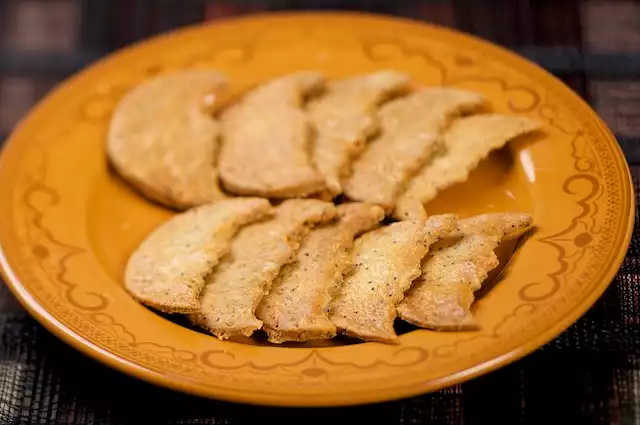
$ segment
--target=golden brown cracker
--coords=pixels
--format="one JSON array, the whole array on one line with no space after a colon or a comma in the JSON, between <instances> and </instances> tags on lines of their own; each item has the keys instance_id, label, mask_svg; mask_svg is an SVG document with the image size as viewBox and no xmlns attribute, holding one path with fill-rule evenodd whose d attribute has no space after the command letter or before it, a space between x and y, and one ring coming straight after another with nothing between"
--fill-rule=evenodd
<instances>
[{"instance_id":1,"label":"golden brown cracker","mask_svg":"<svg viewBox=\"0 0 640 425\"><path fill-rule=\"evenodd\" d=\"M263 299L256 312L257 318L263 321L263 329L269 337L269 342L280 343L287 341L303 341L333 338L336 333L336 328L328 318L327 311L331 297L342 282L343 275L352 264L350 251L353 243L354 237L375 227L384 217L384 212L379 207L361 203L349 203L337 206L338 220L313 230L303 241L294 261L283 268L271 287L271 291Z\"/></svg>"},{"instance_id":2,"label":"golden brown cracker","mask_svg":"<svg viewBox=\"0 0 640 425\"><path fill-rule=\"evenodd\" d=\"M271 213L271 206L267 200L254 198L238 198L200 206L175 216L155 229L140 245L130 258L127 265L125 275L125 288L139 301L158 310L170 313L187 313L197 311L199 305L198 298L204 284L205 277L228 250L231 239L239 227L262 218Z\"/></svg>"},{"instance_id":3,"label":"golden brown cracker","mask_svg":"<svg viewBox=\"0 0 640 425\"><path fill-rule=\"evenodd\" d=\"M415 219L424 218L426 214L423 205L434 198L438 192L457 183L463 182L469 177L469 172L473 169L492 151L502 147L512 139L539 129L541 125L536 121L524 117L495 114L484 114L462 118L454 121L444 135L444 151L427 163L409 183L405 192L400 197L393 215L399 219Z\"/></svg>"},{"instance_id":4,"label":"golden brown cracker","mask_svg":"<svg viewBox=\"0 0 640 425\"><path fill-rule=\"evenodd\" d=\"M314 164L324 177L330 193L336 195L342 192L340 178L348 174L351 161L362 151L368 138L378 131L378 122L375 109L378 105L391 96L406 89L410 80L407 75L394 71L380 71L375 73L357 76L331 82L323 95L309 103L309 115L317 134L313 149Z\"/></svg>"},{"instance_id":5,"label":"golden brown cracker","mask_svg":"<svg viewBox=\"0 0 640 425\"><path fill-rule=\"evenodd\" d=\"M502 213L489 213L478 215L463 219L458 220L458 231L467 235L475 234L496 235L502 240L509 239L520 236L532 226L533 222L533 218L530 214L524 213L510 213L512 212Z\"/></svg>"},{"instance_id":6,"label":"golden brown cracker","mask_svg":"<svg viewBox=\"0 0 640 425\"><path fill-rule=\"evenodd\" d=\"M225 188L231 192L241 195L253 195L278 198L303 197L325 190L324 178L313 168L310 156L311 130L306 112L302 110L304 96L322 86L324 78L320 73L308 71L285 76L258 87L224 112L221 117L222 135L223 140L219 163L221 179Z\"/></svg>"},{"instance_id":7,"label":"golden brown cracker","mask_svg":"<svg viewBox=\"0 0 640 425\"><path fill-rule=\"evenodd\" d=\"M292 199L285 201L275 209L275 216L269 220L253 224L242 229L232 241L230 251L208 277L200 299L200 310L189 317L193 322L209 330L221 340L237 335L249 336L263 325L255 316L256 308L278 274L282 266L293 260L301 240L313 224L325 222L335 217L336 211L333 204L317 200Z\"/></svg>"},{"instance_id":8,"label":"golden brown cracker","mask_svg":"<svg viewBox=\"0 0 640 425\"><path fill-rule=\"evenodd\" d=\"M114 168L121 176L149 198L171 207L182 209L226 198L218 186L218 172L215 164L219 148L219 124L209 115L207 103L215 103L216 97L226 85L226 78L214 71L198 70L189 70L159 76L136 87L119 102L110 123L107 141L107 154Z\"/></svg>"},{"instance_id":9,"label":"golden brown cracker","mask_svg":"<svg viewBox=\"0 0 640 425\"><path fill-rule=\"evenodd\" d=\"M443 330L472 329L478 327L470 311L471 305L474 300L473 287L479 287L480 283L486 278L489 271L498 265L498 260L494 252L498 242L497 238L485 235L471 235L460 239L453 238L434 245L423 265L422 275L417 279L405 298L397 307L399 317L408 322L424 328Z\"/></svg>"},{"instance_id":10,"label":"golden brown cracker","mask_svg":"<svg viewBox=\"0 0 640 425\"><path fill-rule=\"evenodd\" d=\"M457 232L434 245L422 263L422 273L397 307L399 317L406 321L421 327L436 330L466 330L478 328L471 311L471 306L474 300L474 292L480 289L489 272L500 264L494 251L503 239L516 236L529 229L533 221L530 215L519 213L492 213L459 220Z\"/></svg>"},{"instance_id":11,"label":"golden brown cracker","mask_svg":"<svg viewBox=\"0 0 640 425\"><path fill-rule=\"evenodd\" d=\"M456 89L440 87L434 87L423 89L409 95L390 102L381 108L378 115L381 123L380 136L372 140L359 158L354 161L352 174L343 184L345 194L353 200L373 203L379 205L389 212L393 210L397 197L401 194L407 183L439 149L443 131L449 124L452 118L464 112L468 112L480 106L483 102L482 96L472 92Z\"/></svg>"},{"instance_id":12,"label":"golden brown cracker","mask_svg":"<svg viewBox=\"0 0 640 425\"><path fill-rule=\"evenodd\" d=\"M355 265L353 269L345 278L330 306L330 318L340 331L350 336L370 341L393 342L397 339L393 326L396 315L396 304L402 300L406 291L420 274L420 263L432 244L456 229L456 220L454 215L443 215L430 217L426 223L419 221L400 221L365 234L356 241L353 251Z\"/></svg>"}]
</instances>

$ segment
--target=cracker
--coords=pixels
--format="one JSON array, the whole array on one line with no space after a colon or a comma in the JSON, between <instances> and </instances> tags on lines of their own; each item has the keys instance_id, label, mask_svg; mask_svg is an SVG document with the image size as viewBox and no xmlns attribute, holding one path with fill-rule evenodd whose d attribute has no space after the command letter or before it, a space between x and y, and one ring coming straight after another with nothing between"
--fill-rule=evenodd
<instances>
[{"instance_id":1,"label":"cracker","mask_svg":"<svg viewBox=\"0 0 640 425\"><path fill-rule=\"evenodd\" d=\"M351 161L364 149L367 139L378 131L378 121L375 110L378 105L393 95L406 89L410 80L407 75L393 71L380 71L375 73L347 78L330 83L325 94L308 104L309 115L317 133L313 151L314 163L324 178L330 193L334 196L342 192L340 179L349 173Z\"/></svg>"},{"instance_id":2,"label":"cracker","mask_svg":"<svg viewBox=\"0 0 640 425\"><path fill-rule=\"evenodd\" d=\"M207 112L209 105L226 85L226 78L214 71L198 70L187 70L157 77L136 87L119 102L111 120L107 140L107 154L115 170L134 187L149 198L172 208L182 209L226 198L218 186L218 174L215 163L219 147L219 124Z\"/></svg>"},{"instance_id":3,"label":"cracker","mask_svg":"<svg viewBox=\"0 0 640 425\"><path fill-rule=\"evenodd\" d=\"M330 307L330 319L342 333L368 341L394 342L398 339L393 327L396 316L396 304L402 300L406 291L421 273L420 264L432 244L436 242L442 237L455 230L456 220L454 215L442 215L429 218L426 223L419 221L401 221L365 234L356 241L353 252L355 265L353 270L346 277Z\"/></svg>"},{"instance_id":4,"label":"cracker","mask_svg":"<svg viewBox=\"0 0 640 425\"><path fill-rule=\"evenodd\" d=\"M494 251L503 239L515 237L530 228L532 219L530 215L519 213L492 213L460 220L458 224L458 232L434 245L422 264L422 273L397 307L399 317L408 322L423 328L438 330L469 330L478 328L471 311L471 306L474 300L474 292L481 288L482 283L487 277L489 272L500 264Z\"/></svg>"},{"instance_id":5,"label":"cracker","mask_svg":"<svg viewBox=\"0 0 640 425\"><path fill-rule=\"evenodd\" d=\"M347 203L337 207L338 217L337 221L315 229L304 239L294 261L283 268L271 288L270 293L263 298L256 313L258 319L263 320L263 329L268 334L270 342L279 343L287 341L304 341L333 338L336 334L336 328L328 318L327 311L332 296L341 284L343 275L352 265L350 250L353 244L354 237L375 227L384 217L384 213L379 207L360 203Z\"/></svg>"},{"instance_id":6,"label":"cracker","mask_svg":"<svg viewBox=\"0 0 640 425\"><path fill-rule=\"evenodd\" d=\"M536 121L524 117L495 114L484 114L471 116L454 121L451 126L444 134L444 151L427 163L409 183L406 192L400 196L393 215L399 219L423 219L426 215L423 205L434 198L441 191L455 184L466 181L470 171L476 167L491 151L503 147L506 143L515 138L540 129L540 124Z\"/></svg>"},{"instance_id":7,"label":"cracker","mask_svg":"<svg viewBox=\"0 0 640 425\"><path fill-rule=\"evenodd\" d=\"M140 302L161 311L171 313L186 313L198 311L199 306L198 298L204 284L204 278L213 268L228 250L231 239L239 227L260 219L271 213L271 206L267 200L252 198L237 198L200 206L175 216L155 229L140 245L130 258L125 271L125 288Z\"/></svg>"},{"instance_id":8,"label":"cracker","mask_svg":"<svg viewBox=\"0 0 640 425\"><path fill-rule=\"evenodd\" d=\"M239 335L249 336L263 325L255 316L255 310L265 294L269 292L271 284L278 274L282 266L292 261L302 239L309 230L311 225L326 222L335 217L336 211L333 204L317 200L308 200L295 199L286 201L277 207L273 219L253 224L242 229L232 241L230 251L208 277L200 301L200 310L189 317L193 322L207 329L221 339Z\"/></svg>"},{"instance_id":9,"label":"cracker","mask_svg":"<svg viewBox=\"0 0 640 425\"><path fill-rule=\"evenodd\" d=\"M408 182L440 148L443 130L448 126L452 118L464 112L468 112L480 106L483 101L482 96L472 92L449 88L433 87L420 90L410 95L390 102L381 108L378 115L381 123L381 135L369 143L366 149L353 165L353 173L343 184L346 195L353 200L373 203L381 206L388 212L393 211L397 197L401 194Z\"/></svg>"},{"instance_id":10,"label":"cracker","mask_svg":"<svg viewBox=\"0 0 640 425\"><path fill-rule=\"evenodd\" d=\"M274 198L304 197L325 190L324 178L313 168L309 152L311 131L306 112L302 110L304 95L320 88L324 81L322 74L315 72L302 72L283 77L256 88L222 114L221 118L223 142L219 162L221 180L228 191L241 195L253 195Z\"/></svg>"}]
</instances>

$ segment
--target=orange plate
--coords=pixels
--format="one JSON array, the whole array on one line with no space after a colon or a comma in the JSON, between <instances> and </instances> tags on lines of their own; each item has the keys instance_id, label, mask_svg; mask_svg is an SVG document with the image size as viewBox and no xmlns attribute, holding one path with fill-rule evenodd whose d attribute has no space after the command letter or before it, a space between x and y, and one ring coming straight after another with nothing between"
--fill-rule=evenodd
<instances>
[{"instance_id":1,"label":"orange plate","mask_svg":"<svg viewBox=\"0 0 640 425\"><path fill-rule=\"evenodd\" d=\"M435 390L478 376L525 355L556 336L587 310L612 280L628 248L634 216L633 189L625 159L610 131L589 107L558 80L536 66L507 51L464 34L413 22L359 14L285 14L253 17L181 30L128 48L96 64L65 83L38 105L11 137L1 158L0 177L2 264L8 285L31 313L59 337L84 352L121 371L161 385L199 395L241 402L277 405L343 405L390 400ZM276 348L258 340L226 342L169 321L135 302L123 288L122 275L127 257L149 231L172 214L137 195L109 171L105 159L105 134L113 108L126 91L155 74L191 67L216 68L232 78L233 94L281 74L316 67L334 78L388 68L407 72L421 85L447 85L479 91L489 99L493 111L532 117L544 123L543 134L521 139L484 161L467 182L443 193L428 208L430 212L455 212L463 216L489 211L518 210L532 212L538 229L527 239L474 307L482 329L475 332L406 331L397 346L336 340L323 346L297 345Z\"/></svg>"}]
</instances>

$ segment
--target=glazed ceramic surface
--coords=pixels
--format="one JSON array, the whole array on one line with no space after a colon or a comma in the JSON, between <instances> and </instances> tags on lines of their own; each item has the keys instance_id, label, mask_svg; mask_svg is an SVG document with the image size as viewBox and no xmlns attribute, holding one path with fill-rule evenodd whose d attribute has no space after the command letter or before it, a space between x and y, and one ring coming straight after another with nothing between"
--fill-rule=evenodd
<instances>
[{"instance_id":1,"label":"glazed ceramic surface","mask_svg":"<svg viewBox=\"0 0 640 425\"><path fill-rule=\"evenodd\" d=\"M0 161L0 198L3 202L0 239L5 280L28 310L55 334L87 354L119 370L154 383L195 394L233 401L277 405L342 405L388 400L439 389L477 376L523 356L557 335L588 309L612 280L626 252L633 224L633 191L627 166L614 137L594 112L568 88L538 67L502 49L466 35L413 22L358 14L292 14L260 16L182 30L130 47L102 61L64 83L33 110L9 139ZM472 174L468 182L444 191L427 208L429 213L452 212L463 216L494 211L521 211L533 214L537 228L529 236L501 248L502 269L493 275L474 308L482 330L471 332L437 332L405 328L398 345L355 343L340 339L322 344L272 346L258 338L226 343L164 318L134 301L123 288L123 272L128 255L153 228L174 214L142 198L109 170L105 156L105 136L114 106L128 90L153 75L188 68L214 68L230 76L229 100L256 84L285 73L306 69L320 69L333 78L391 68L410 74L418 85L444 85L479 91L490 101L487 110L531 117L543 122L544 132L517 140L489 157Z\"/></svg>"}]
</instances>

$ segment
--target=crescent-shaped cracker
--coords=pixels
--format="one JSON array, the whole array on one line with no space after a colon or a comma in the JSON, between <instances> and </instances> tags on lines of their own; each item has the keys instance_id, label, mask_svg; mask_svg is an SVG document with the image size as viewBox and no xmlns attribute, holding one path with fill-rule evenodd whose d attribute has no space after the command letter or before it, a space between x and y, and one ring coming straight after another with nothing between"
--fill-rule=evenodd
<instances>
[{"instance_id":1,"label":"crescent-shaped cracker","mask_svg":"<svg viewBox=\"0 0 640 425\"><path fill-rule=\"evenodd\" d=\"M200 301L200 310L189 317L193 322L207 329L221 339L239 335L249 336L263 325L255 316L255 310L265 294L269 292L271 284L278 274L282 266L292 261L302 239L312 225L328 221L335 217L336 211L333 204L313 199L293 199L285 201L275 209L275 214L272 219L250 225L242 229L232 241L230 251L208 277Z\"/></svg>"},{"instance_id":2,"label":"crescent-shaped cracker","mask_svg":"<svg viewBox=\"0 0 640 425\"><path fill-rule=\"evenodd\" d=\"M357 76L331 82L323 95L311 101L308 107L309 115L317 134L313 149L313 156L316 167L324 177L329 190L334 196L342 192L340 179L349 174L351 161L362 152L368 138L378 131L378 121L375 108L389 97L406 89L409 83L409 76L395 71L380 71L375 73Z\"/></svg>"},{"instance_id":3,"label":"crescent-shaped cracker","mask_svg":"<svg viewBox=\"0 0 640 425\"><path fill-rule=\"evenodd\" d=\"M394 342L398 339L393 326L396 315L396 306L403 298L406 291L421 272L420 265L422 258L428 253L429 246L456 229L456 218L452 215L431 216L425 223L420 221L405 221L397 222L365 234L356 241L353 252L355 265L353 269L345 278L344 282L332 302L330 309L330 319L342 333L364 340L384 342Z\"/></svg>"},{"instance_id":4,"label":"crescent-shaped cracker","mask_svg":"<svg viewBox=\"0 0 640 425\"><path fill-rule=\"evenodd\" d=\"M422 89L409 95L390 102L382 107L378 114L381 125L380 136L372 140L359 158L354 161L352 174L343 184L346 195L353 200L377 204L389 212L393 211L397 197L401 194L407 183L440 148L443 130L448 126L452 118L464 112L468 112L480 106L484 100L481 95L472 92L444 87L432 87Z\"/></svg>"},{"instance_id":5,"label":"crescent-shaped cracker","mask_svg":"<svg viewBox=\"0 0 640 425\"><path fill-rule=\"evenodd\" d=\"M426 215L423 205L434 198L438 192L458 183L466 181L470 171L476 167L491 151L503 147L506 143L515 138L540 129L540 123L529 118L496 114L485 114L466 117L454 121L444 135L444 148L442 152L427 163L409 183L406 191L399 198L393 215L398 219L423 219Z\"/></svg>"},{"instance_id":6,"label":"crescent-shaped cracker","mask_svg":"<svg viewBox=\"0 0 640 425\"><path fill-rule=\"evenodd\" d=\"M183 209L226 198L218 186L218 172L215 164L219 146L219 124L208 112L217 95L226 85L227 79L217 72L204 70L188 70L156 77L136 87L119 102L110 123L107 140L107 154L115 170L134 187L151 199L173 208Z\"/></svg>"},{"instance_id":7,"label":"crescent-shaped cracker","mask_svg":"<svg viewBox=\"0 0 640 425\"><path fill-rule=\"evenodd\" d=\"M219 163L221 180L228 191L241 195L252 195L279 198L303 197L325 190L324 178L313 168L310 155L311 129L306 112L302 110L304 95L321 88L325 78L320 73L308 71L289 75L262 85L250 92L246 96L223 113L221 119L223 140Z\"/></svg>"},{"instance_id":8,"label":"crescent-shaped cracker","mask_svg":"<svg viewBox=\"0 0 640 425\"><path fill-rule=\"evenodd\" d=\"M139 301L158 310L170 313L188 313L197 311L199 307L198 297L204 285L205 277L228 250L231 239L241 226L262 218L271 213L271 206L267 200L254 198L238 198L200 206L175 216L155 229L140 245L130 258L125 271L125 288Z\"/></svg>"},{"instance_id":9,"label":"crescent-shaped cracker","mask_svg":"<svg viewBox=\"0 0 640 425\"><path fill-rule=\"evenodd\" d=\"M303 341L333 338L337 332L334 324L328 319L327 310L332 296L341 284L343 275L352 264L350 251L353 244L354 237L375 227L384 217L384 212L379 207L360 203L347 203L337 207L339 220L313 230L303 241L294 261L283 268L271 287L270 293L264 297L255 315L263 322L263 329L269 337L269 342L280 343L287 341Z\"/></svg>"},{"instance_id":10,"label":"crescent-shaped cracker","mask_svg":"<svg viewBox=\"0 0 640 425\"><path fill-rule=\"evenodd\" d=\"M491 213L460 220L458 224L458 231L434 245L422 263L422 273L397 307L399 317L408 322L421 327L436 330L468 330L478 328L471 311L471 306L474 300L474 292L478 290L490 271L500 264L494 251L503 239L516 237L531 227L532 219L531 215L519 213Z\"/></svg>"}]
</instances>

